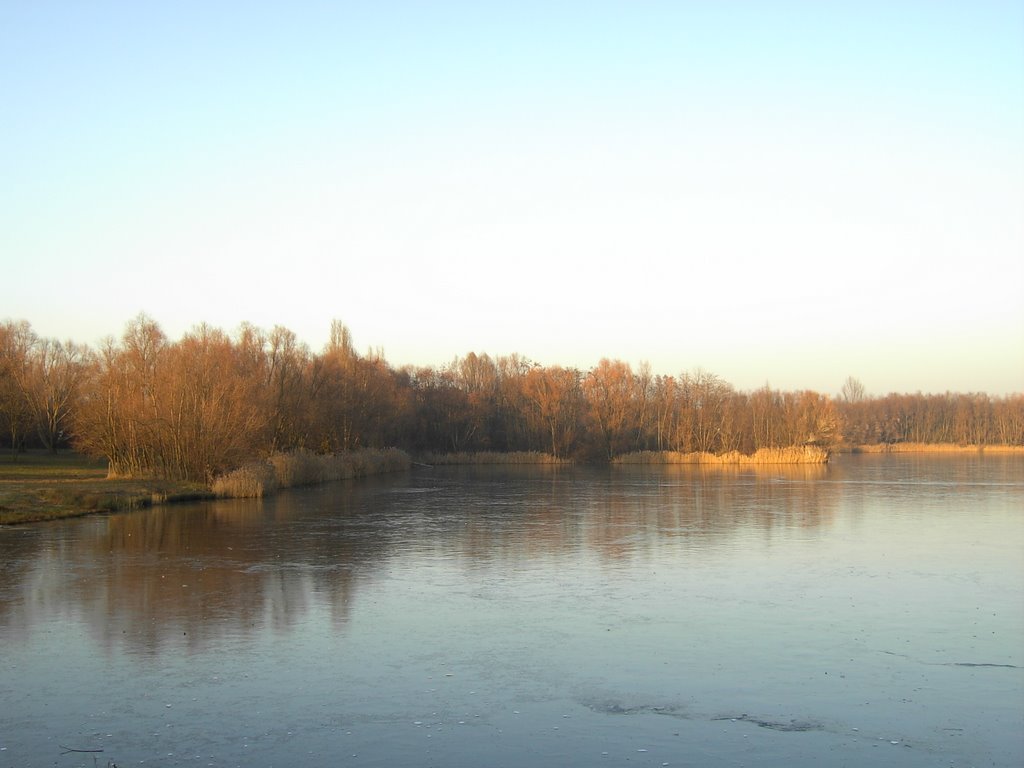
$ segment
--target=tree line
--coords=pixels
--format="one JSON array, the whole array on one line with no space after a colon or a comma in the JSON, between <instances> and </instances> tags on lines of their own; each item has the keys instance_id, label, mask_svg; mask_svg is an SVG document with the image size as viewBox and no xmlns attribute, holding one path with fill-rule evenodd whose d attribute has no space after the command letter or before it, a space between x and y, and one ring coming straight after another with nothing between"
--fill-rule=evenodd
<instances>
[{"instance_id":1,"label":"tree line","mask_svg":"<svg viewBox=\"0 0 1024 768\"><path fill-rule=\"evenodd\" d=\"M604 359L589 370L537 364L518 354L496 357L471 352L441 367L390 366L380 352L357 354L347 327L335 320L325 349L317 354L281 325L268 331L245 323L234 335L203 324L173 342L152 319L142 314L128 323L120 339L106 338L97 348L39 337L25 320L0 323L0 422L5 447L39 446L54 450L65 445L108 460L112 475L147 475L205 481L256 456L299 449L325 454L366 447L399 447L411 452L536 451L582 460L605 459L640 450L719 453L812 444L909 442L1024 445L1024 394L1001 397L972 394L866 396L858 380L849 378L836 398L811 391L737 390L718 376L699 370L673 375L654 375L649 366Z\"/></svg>"}]
</instances>

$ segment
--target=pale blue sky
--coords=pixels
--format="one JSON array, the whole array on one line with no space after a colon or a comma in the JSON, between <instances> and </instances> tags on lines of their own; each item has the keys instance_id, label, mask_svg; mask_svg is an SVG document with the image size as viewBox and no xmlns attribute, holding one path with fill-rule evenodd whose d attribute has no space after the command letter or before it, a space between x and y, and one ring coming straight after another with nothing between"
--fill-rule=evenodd
<instances>
[{"instance_id":1,"label":"pale blue sky","mask_svg":"<svg viewBox=\"0 0 1024 768\"><path fill-rule=\"evenodd\" d=\"M294 2L63 2L0 0L0 318L27 318L40 333L94 343L144 310L174 339L200 320L233 331L243 321L289 327L316 350L325 343L332 317L347 323L359 348L382 347L391 364L442 364L468 351L523 354L542 363L589 367L606 355L669 374L702 367L745 389L764 385L835 392L851 373L870 391L1024 391L1024 2Z\"/></svg>"}]
</instances>

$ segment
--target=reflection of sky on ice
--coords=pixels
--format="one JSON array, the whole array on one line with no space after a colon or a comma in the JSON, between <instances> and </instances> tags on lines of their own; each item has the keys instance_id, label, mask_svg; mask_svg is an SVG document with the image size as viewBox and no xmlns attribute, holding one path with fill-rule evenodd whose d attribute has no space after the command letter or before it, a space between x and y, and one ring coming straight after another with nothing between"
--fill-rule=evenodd
<instances>
[{"instance_id":1,"label":"reflection of sky on ice","mask_svg":"<svg viewBox=\"0 0 1024 768\"><path fill-rule=\"evenodd\" d=\"M57 744L102 746L113 761L318 765L355 754L368 764L591 764L604 755L642 765L681 762L815 765L825 753L883 765L967 764L984 756L1001 765L1020 757L1021 648L1022 487L1020 457L843 457L812 473L698 470L694 468L440 469L287 493L258 502L221 502L0 531L5 577L0 599L5 674L0 680L2 743L13 765L51 765Z\"/></svg>"}]
</instances>

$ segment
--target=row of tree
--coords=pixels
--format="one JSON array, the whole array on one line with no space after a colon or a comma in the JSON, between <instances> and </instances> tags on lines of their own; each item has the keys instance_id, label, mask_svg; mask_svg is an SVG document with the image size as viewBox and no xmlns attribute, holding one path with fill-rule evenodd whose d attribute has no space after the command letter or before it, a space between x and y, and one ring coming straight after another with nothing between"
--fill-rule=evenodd
<instances>
[{"instance_id":1,"label":"row of tree","mask_svg":"<svg viewBox=\"0 0 1024 768\"><path fill-rule=\"evenodd\" d=\"M536 364L517 354L498 358L470 353L440 368L391 367L379 353L357 354L347 329L336 320L323 352L314 353L283 326L268 331L246 324L233 336L203 324L174 342L147 316L131 320L120 339L107 339L97 349L38 337L26 321L0 323L0 421L8 447L16 448L33 443L52 449L69 444L92 455L107 457L112 473L206 480L255 456L300 448L326 453L361 447L399 446L413 452L537 450L563 457L604 458L635 450L744 451L811 443L948 442L971 444L1024 444L1024 395L995 398L979 394L866 396L858 381L849 379L837 399L809 391L785 392L766 387L750 392L738 391L715 375L699 371L672 376L654 375L649 366L604 359L589 371Z\"/></svg>"}]
</instances>

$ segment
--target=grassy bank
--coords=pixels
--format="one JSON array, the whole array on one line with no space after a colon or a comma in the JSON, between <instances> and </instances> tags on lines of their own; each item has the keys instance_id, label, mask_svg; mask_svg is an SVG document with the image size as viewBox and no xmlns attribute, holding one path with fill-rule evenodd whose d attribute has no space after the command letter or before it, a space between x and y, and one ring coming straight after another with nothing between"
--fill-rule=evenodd
<instances>
[{"instance_id":1,"label":"grassy bank","mask_svg":"<svg viewBox=\"0 0 1024 768\"><path fill-rule=\"evenodd\" d=\"M71 452L61 452L55 455L47 452L29 452L12 456L8 454L0 455L0 524L25 523L79 516L99 512L123 511L148 507L155 504L212 497L209 489L200 484L148 479L108 479L106 462L93 460Z\"/></svg>"},{"instance_id":2,"label":"grassy bank","mask_svg":"<svg viewBox=\"0 0 1024 768\"><path fill-rule=\"evenodd\" d=\"M431 453L424 454L418 457L420 463L431 465L492 465L496 464L515 465L535 464L552 465L570 464L571 460L558 458L550 454L532 451L502 452L482 451L484 452L463 452L439 454Z\"/></svg>"},{"instance_id":3,"label":"grassy bank","mask_svg":"<svg viewBox=\"0 0 1024 768\"><path fill-rule=\"evenodd\" d=\"M256 462L216 479L211 487L198 483L142 478L108 478L106 462L93 460L71 452L52 453L36 452L0 456L0 525L34 522L79 516L100 512L116 512L147 508L159 504L224 497L247 498L263 496L281 488L327 482L408 469L411 463L408 455L395 449L358 451L332 456L320 456L303 452L275 455L263 462Z\"/></svg>"},{"instance_id":4,"label":"grassy bank","mask_svg":"<svg viewBox=\"0 0 1024 768\"><path fill-rule=\"evenodd\" d=\"M254 462L214 479L211 490L219 498L258 498L283 488L317 484L378 474L408 470L411 465L410 457L401 450L393 449L366 449L331 455L319 455L301 451L284 454L275 454L265 461Z\"/></svg>"},{"instance_id":5,"label":"grassy bank","mask_svg":"<svg viewBox=\"0 0 1024 768\"><path fill-rule=\"evenodd\" d=\"M688 464L732 466L737 465L822 464L827 463L829 458L829 450L815 446L795 446L786 448L763 448L750 455L744 454L734 451L723 454L714 454L703 452L645 451L626 454L616 457L612 464Z\"/></svg>"},{"instance_id":6,"label":"grassy bank","mask_svg":"<svg viewBox=\"0 0 1024 768\"><path fill-rule=\"evenodd\" d=\"M894 443L890 444L874 444L850 446L841 448L842 452L875 454L882 453L945 453L956 454L979 453L995 454L1024 453L1024 446L1002 445L963 445L948 443Z\"/></svg>"}]
</instances>

